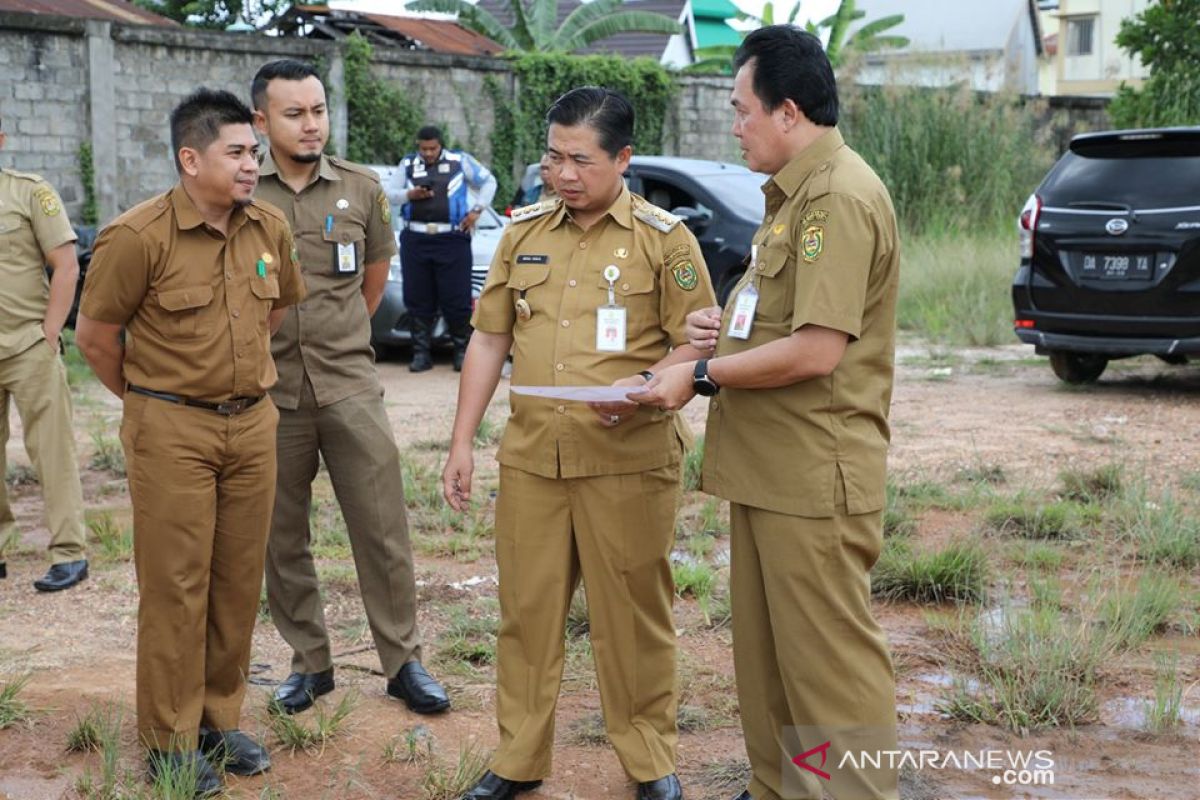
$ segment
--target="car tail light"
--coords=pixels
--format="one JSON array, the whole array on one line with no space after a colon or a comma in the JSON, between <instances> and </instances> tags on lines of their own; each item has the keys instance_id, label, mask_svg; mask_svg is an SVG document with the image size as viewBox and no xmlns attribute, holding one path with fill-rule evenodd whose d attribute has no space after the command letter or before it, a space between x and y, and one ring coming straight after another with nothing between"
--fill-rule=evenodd
<instances>
[{"instance_id":1,"label":"car tail light","mask_svg":"<svg viewBox=\"0 0 1200 800\"><path fill-rule=\"evenodd\" d=\"M1031 329L1035 327L1035 324L1033 320L1025 319L1016 319L1014 322L1014 327L1018 329Z\"/></svg>"},{"instance_id":2,"label":"car tail light","mask_svg":"<svg viewBox=\"0 0 1200 800\"><path fill-rule=\"evenodd\" d=\"M1023 260L1032 258L1034 249L1034 238L1042 204L1041 199L1034 193L1028 199L1019 217L1018 224L1020 251L1020 256Z\"/></svg>"}]
</instances>

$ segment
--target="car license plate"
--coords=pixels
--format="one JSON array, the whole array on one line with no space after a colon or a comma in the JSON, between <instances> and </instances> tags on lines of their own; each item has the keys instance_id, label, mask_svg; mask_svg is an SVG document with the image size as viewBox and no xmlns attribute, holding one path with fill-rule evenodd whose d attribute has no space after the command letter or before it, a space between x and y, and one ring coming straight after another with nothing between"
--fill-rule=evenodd
<instances>
[{"instance_id":1,"label":"car license plate","mask_svg":"<svg viewBox=\"0 0 1200 800\"><path fill-rule=\"evenodd\" d=\"M1086 278L1108 280L1150 280L1153 276L1153 268L1154 256L1150 254L1119 254L1083 253L1081 261L1081 277Z\"/></svg>"}]
</instances>

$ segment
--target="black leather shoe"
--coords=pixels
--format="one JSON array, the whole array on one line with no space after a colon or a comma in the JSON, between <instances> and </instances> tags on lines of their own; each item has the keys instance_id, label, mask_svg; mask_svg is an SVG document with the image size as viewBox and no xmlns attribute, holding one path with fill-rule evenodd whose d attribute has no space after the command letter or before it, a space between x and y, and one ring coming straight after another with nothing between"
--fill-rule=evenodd
<instances>
[{"instance_id":1,"label":"black leather shoe","mask_svg":"<svg viewBox=\"0 0 1200 800\"><path fill-rule=\"evenodd\" d=\"M637 800L683 800L683 795L681 787L676 775L674 773L653 781L638 783Z\"/></svg>"},{"instance_id":2,"label":"black leather shoe","mask_svg":"<svg viewBox=\"0 0 1200 800\"><path fill-rule=\"evenodd\" d=\"M199 742L200 749L213 765L219 769L223 767L224 771L239 776L251 776L263 773L271 768L270 756L264 748L248 736L238 730L218 731L209 731L202 729L200 733Z\"/></svg>"},{"instance_id":3,"label":"black leather shoe","mask_svg":"<svg viewBox=\"0 0 1200 800\"><path fill-rule=\"evenodd\" d=\"M53 592L63 590L71 587L86 579L88 575L88 563L85 559L52 565L44 577L34 582L35 589L42 592Z\"/></svg>"},{"instance_id":4,"label":"black leather shoe","mask_svg":"<svg viewBox=\"0 0 1200 800\"><path fill-rule=\"evenodd\" d=\"M5 562L0 562L0 579L4 579L7 578L7 571Z\"/></svg>"},{"instance_id":5,"label":"black leather shoe","mask_svg":"<svg viewBox=\"0 0 1200 800\"><path fill-rule=\"evenodd\" d=\"M419 661L410 661L402 666L395 677L389 680L386 693L405 702L410 710L422 714L433 714L442 712L450 708L450 701L444 689L425 669Z\"/></svg>"},{"instance_id":6,"label":"black leather shoe","mask_svg":"<svg viewBox=\"0 0 1200 800\"><path fill-rule=\"evenodd\" d=\"M542 784L542 780L528 781L512 781L501 777L488 770L484 775L467 793L462 796L460 800L513 800L519 793L534 790Z\"/></svg>"},{"instance_id":7,"label":"black leather shoe","mask_svg":"<svg viewBox=\"0 0 1200 800\"><path fill-rule=\"evenodd\" d=\"M748 790L744 790L741 794L737 796L734 800L753 800Z\"/></svg>"},{"instance_id":8,"label":"black leather shoe","mask_svg":"<svg viewBox=\"0 0 1200 800\"><path fill-rule=\"evenodd\" d=\"M316 698L334 690L333 667L317 673L291 673L274 692L272 705L288 714L298 713L311 707Z\"/></svg>"},{"instance_id":9,"label":"black leather shoe","mask_svg":"<svg viewBox=\"0 0 1200 800\"><path fill-rule=\"evenodd\" d=\"M150 751L148 759L149 775L151 782L164 788L164 793L174 797L180 797L174 790L181 788L185 782L193 784L193 797L198 798L214 797L223 791L222 781L200 751L176 752Z\"/></svg>"}]
</instances>

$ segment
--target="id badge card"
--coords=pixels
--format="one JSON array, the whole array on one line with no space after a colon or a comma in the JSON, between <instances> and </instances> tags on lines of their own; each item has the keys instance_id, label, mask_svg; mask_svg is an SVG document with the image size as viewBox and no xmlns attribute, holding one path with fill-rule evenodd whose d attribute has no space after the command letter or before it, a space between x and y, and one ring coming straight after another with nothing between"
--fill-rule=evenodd
<instances>
[{"instance_id":1,"label":"id badge card","mask_svg":"<svg viewBox=\"0 0 1200 800\"><path fill-rule=\"evenodd\" d=\"M731 338L747 340L750 336L759 295L758 290L751 281L738 293L730 319L728 334Z\"/></svg>"},{"instance_id":2,"label":"id badge card","mask_svg":"<svg viewBox=\"0 0 1200 800\"><path fill-rule=\"evenodd\" d=\"M336 246L336 251L335 272L340 275L353 274L357 272L357 267L355 251L355 247L353 243L338 243Z\"/></svg>"},{"instance_id":3,"label":"id badge card","mask_svg":"<svg viewBox=\"0 0 1200 800\"><path fill-rule=\"evenodd\" d=\"M605 305L597 309L596 349L601 352L624 352L626 348L626 308L618 305Z\"/></svg>"}]
</instances>

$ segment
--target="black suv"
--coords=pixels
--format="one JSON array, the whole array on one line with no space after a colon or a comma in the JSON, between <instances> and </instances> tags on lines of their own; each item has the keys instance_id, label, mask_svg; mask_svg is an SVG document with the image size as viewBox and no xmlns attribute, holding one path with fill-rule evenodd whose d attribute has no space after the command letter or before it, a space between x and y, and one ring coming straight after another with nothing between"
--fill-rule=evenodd
<instances>
[{"instance_id":1,"label":"black suv","mask_svg":"<svg viewBox=\"0 0 1200 800\"><path fill-rule=\"evenodd\" d=\"M1172 365L1200 357L1200 128L1163 129L1102 132L1078 135L1027 202L1018 220L1022 263L1013 283L1016 335L1049 357L1056 376L1069 383L1086 383L1097 380L1111 359L1152 353Z\"/></svg>"}]
</instances>

